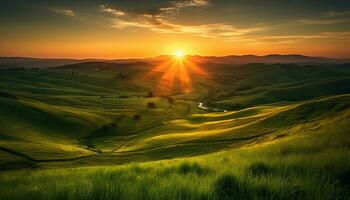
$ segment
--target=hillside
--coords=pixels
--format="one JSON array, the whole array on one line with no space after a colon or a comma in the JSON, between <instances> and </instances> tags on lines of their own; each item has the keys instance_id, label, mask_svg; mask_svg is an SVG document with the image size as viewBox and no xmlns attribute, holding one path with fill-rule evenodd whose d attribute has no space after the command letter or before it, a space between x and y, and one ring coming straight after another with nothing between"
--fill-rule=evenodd
<instances>
[{"instance_id":1,"label":"hillside","mask_svg":"<svg viewBox=\"0 0 350 200\"><path fill-rule=\"evenodd\" d=\"M157 64L168 60L173 56L165 55L156 57L140 59L72 59L40 58L16 57L0 57L0 69L17 68L23 68L27 69L32 68L51 68L65 66L62 68L79 67L87 67L90 65L102 65L108 67L113 67L113 65L127 66L140 65L144 65L148 66L151 64ZM317 57L307 56L295 54L286 55L275 54L260 56L252 55L233 55L217 57L211 56L206 56L190 55L186 58L202 64L209 63L239 65L254 63L277 64L275 63L290 64L292 63L297 64L314 64L318 65L343 64L350 63L350 58L339 58Z\"/></svg>"},{"instance_id":2,"label":"hillside","mask_svg":"<svg viewBox=\"0 0 350 200\"><path fill-rule=\"evenodd\" d=\"M266 128L281 128L279 134L269 138L267 133L264 142L259 140L240 148L229 147L229 150L207 155L124 165L104 166L88 167L80 168L87 163L102 161L101 157L95 157L88 160L74 160L66 161L69 167L76 166L80 167L71 169L59 168L61 162L46 163L47 167L53 167L57 169L23 170L0 173L0 179L2 183L0 187L2 199L96 199L198 199L315 199L349 199L349 134L349 95L346 95L317 101L313 101L287 109L256 123L256 127L262 125ZM237 118L242 118L252 115L257 115L268 108L253 108L255 109L231 113L225 115L217 113L196 115L187 120L198 123L202 126L206 122ZM115 162L116 158L123 161L148 160L150 155L146 150L139 154L115 155L108 158L109 162ZM9 158L22 166L32 167L19 156ZM167 151L167 154L180 152L180 148L175 151ZM302 118L306 113L312 113L308 118ZM282 122L279 127L275 127L276 122ZM3 151L2 158L9 154ZM207 147L211 144L206 142ZM17 184L16 188L11 186Z\"/></svg>"},{"instance_id":3,"label":"hillside","mask_svg":"<svg viewBox=\"0 0 350 200\"><path fill-rule=\"evenodd\" d=\"M251 55L240 55L242 56L232 55L220 57L211 57L195 56L195 58L200 60L203 62L211 62L223 64L238 64L243 65L241 64L258 63L267 63L265 64L281 63L285 64L292 63L307 63L322 64L320 63L327 64L334 64L349 63L350 59L347 58L341 59L322 57L317 57L307 56L295 54L283 55L275 54L272 54L268 55L261 56Z\"/></svg>"},{"instance_id":4,"label":"hillside","mask_svg":"<svg viewBox=\"0 0 350 200\"><path fill-rule=\"evenodd\" d=\"M104 60L92 59L80 59L82 60L76 59L64 59L44 58L38 58L18 57L0 57L0 69L15 68L48 68L71 64L86 62L98 61L102 61Z\"/></svg>"},{"instance_id":5,"label":"hillside","mask_svg":"<svg viewBox=\"0 0 350 200\"><path fill-rule=\"evenodd\" d=\"M286 131L301 126L308 126L314 121L330 119L347 112L349 99L350 71L348 65L330 66L302 66L290 64L252 64L237 66L205 64L201 67L211 75L206 79L194 73L191 74L193 92L183 93L174 87L170 93L161 94L164 88L157 87L163 72L154 70L152 77L146 76L152 68L148 64L136 63L123 65L112 63L98 63L94 62L69 65L49 70L31 71L10 71L2 73L0 77L1 104L0 109L1 120L0 124L3 128L0 132L0 146L2 151L9 155L9 162L4 161L5 166L17 165L11 159L20 157L36 165L45 165L49 162L60 161L83 160L89 165L127 162L141 160L155 160L183 156L203 154L229 148L259 143L290 134ZM198 107L199 102L204 102L209 111ZM229 112L210 112L217 108L225 109ZM170 94L174 100L170 101L168 96L161 96ZM154 108L146 106L150 102L154 104ZM154 96L148 96L149 91L153 91ZM308 117L303 119L299 115Z\"/></svg>"},{"instance_id":6,"label":"hillside","mask_svg":"<svg viewBox=\"0 0 350 200\"><path fill-rule=\"evenodd\" d=\"M0 74L0 179L0 198L5 199L99 199L104 195L103 199L201 199L307 199L348 199L349 160L350 78L349 64L335 65L263 64L221 64L209 62L189 66L188 72L181 71L177 68L168 68L158 63L133 62L88 62L72 64L41 70L3 70ZM17 189L7 186L18 182ZM18 193L18 187L24 192Z\"/></svg>"}]
</instances>

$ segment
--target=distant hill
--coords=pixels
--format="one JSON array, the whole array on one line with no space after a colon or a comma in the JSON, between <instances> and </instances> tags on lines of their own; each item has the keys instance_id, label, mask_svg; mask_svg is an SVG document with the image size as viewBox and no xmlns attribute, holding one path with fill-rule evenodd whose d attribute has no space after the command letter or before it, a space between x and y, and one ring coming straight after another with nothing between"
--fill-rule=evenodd
<instances>
[{"instance_id":1,"label":"distant hill","mask_svg":"<svg viewBox=\"0 0 350 200\"><path fill-rule=\"evenodd\" d=\"M75 64L84 63L97 64L101 65L105 62L109 64L103 64L104 65L111 67L112 65L116 66L116 64L125 66L138 64L145 65L154 64L162 62L171 58L172 56L167 55L157 56L158 57L139 59L117 59L113 60L93 59L53 59L47 58L43 59L39 58L13 57L0 57L0 69L15 68L48 68L64 66L67 67L82 67ZM286 55L273 54L269 55L262 56L250 55L233 55L220 57L210 56L200 56L196 55L192 56L186 56L195 62L204 63L233 64L237 64L262 63L271 64L276 63L280 63L284 64L288 63L311 64L309 63L326 64L339 64L350 63L350 58L339 59L335 58L321 57L313 57L301 55L294 54ZM84 64L84 68L85 67L90 64Z\"/></svg>"},{"instance_id":2,"label":"distant hill","mask_svg":"<svg viewBox=\"0 0 350 200\"><path fill-rule=\"evenodd\" d=\"M78 63L68 64L61 66L55 67L55 69L87 69L100 70L104 69L105 70L109 70L118 68L123 67L148 67L152 66L151 63L140 60L139 61L135 60L129 60L127 61L123 61L119 62L115 61L116 62L111 61L107 61L103 62L104 61L96 62L86 62Z\"/></svg>"},{"instance_id":3,"label":"distant hill","mask_svg":"<svg viewBox=\"0 0 350 200\"><path fill-rule=\"evenodd\" d=\"M350 63L350 58L340 59L324 57L313 57L301 55L294 54L286 55L273 54L264 56L248 55L243 55L241 56L233 55L221 57L194 56L192 56L192 58L200 62L211 62L223 64L238 64L259 63L266 63L270 64L277 63L314 63L335 64Z\"/></svg>"},{"instance_id":4,"label":"distant hill","mask_svg":"<svg viewBox=\"0 0 350 200\"><path fill-rule=\"evenodd\" d=\"M72 64L84 62L98 61L102 61L104 60L90 59L56 59L44 58L46 59L38 58L17 57L0 57L0 69L15 68L48 68L60 66L70 64Z\"/></svg>"},{"instance_id":5,"label":"distant hill","mask_svg":"<svg viewBox=\"0 0 350 200\"><path fill-rule=\"evenodd\" d=\"M301 63L310 64L314 63L317 64L339 64L350 63L350 58L344 58L340 59L336 58L320 57L314 57L295 54L284 55L276 54L272 54L263 56L251 55L234 55L215 57L217 56L209 56L189 55L186 57L195 62L204 63L230 64L237 64L242 65L240 64L260 63L273 64L278 63L285 64L298 63L303 64ZM162 62L171 58L173 56L167 55L162 55L153 58L141 59L118 60L114 60L114 62L129 62L142 61L140 60L151 62Z\"/></svg>"}]
</instances>

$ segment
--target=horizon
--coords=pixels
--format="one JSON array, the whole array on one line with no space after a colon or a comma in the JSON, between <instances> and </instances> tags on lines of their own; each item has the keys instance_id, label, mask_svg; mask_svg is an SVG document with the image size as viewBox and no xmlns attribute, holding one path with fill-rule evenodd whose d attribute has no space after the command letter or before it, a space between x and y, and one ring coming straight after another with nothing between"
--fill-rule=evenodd
<instances>
[{"instance_id":1,"label":"horizon","mask_svg":"<svg viewBox=\"0 0 350 200\"><path fill-rule=\"evenodd\" d=\"M63 59L72 60L104 60L108 61L117 60L122 60L143 59L151 59L164 56L172 57L176 55L172 54L162 54L164 55L159 55L148 57L131 57L119 58L115 57L111 58L104 58L84 57L80 58L70 57L40 57L20 56L15 56L17 55L11 56L6 56L0 55L0 58L21 58L26 59L24 58L33 59L52 59L65 60ZM341 60L345 59L350 59L350 55L349 57L331 57L315 55L295 54L282 54L272 53L270 54L264 54L260 55L256 54L238 54L218 55L195 55L197 54L192 55L186 54L183 56L188 57L197 57L195 56L202 57L209 57L220 58L234 56L240 57L247 56L265 57L268 56L303 56L313 58L320 58L337 59Z\"/></svg>"},{"instance_id":2,"label":"horizon","mask_svg":"<svg viewBox=\"0 0 350 200\"><path fill-rule=\"evenodd\" d=\"M2 44L0 48L0 55L10 57L62 58L75 59L118 59L155 57L159 55L168 55L180 50L189 55L207 55L220 57L230 55L239 55L296 54L336 58L350 58L348 48L350 41L350 3L339 0L331 2L304 2L300 0L291 2L283 1L278 2L268 1L263 3L256 0L252 2L234 2L207 0L163 0L141 1L137 4L129 2L98 1L92 0L82 2L58 1L53 0L42 2L34 0L27 1L13 0L6 0L1 3L0 12L0 20L2 24L0 28Z\"/></svg>"}]
</instances>

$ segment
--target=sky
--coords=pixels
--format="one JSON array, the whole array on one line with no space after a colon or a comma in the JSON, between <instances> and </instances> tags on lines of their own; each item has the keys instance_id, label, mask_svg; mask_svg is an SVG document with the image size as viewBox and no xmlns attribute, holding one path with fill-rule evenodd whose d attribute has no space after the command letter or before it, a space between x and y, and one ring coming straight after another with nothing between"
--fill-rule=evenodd
<instances>
[{"instance_id":1,"label":"sky","mask_svg":"<svg viewBox=\"0 0 350 200\"><path fill-rule=\"evenodd\" d=\"M313 56L342 57L350 57L350 0L344 0L210 0L73 0L0 0L0 56L15 56L65 58L141 58L172 54L180 50L187 54L194 55L206 55L217 56L253 54L257 55L278 54L301 54Z\"/></svg>"}]
</instances>

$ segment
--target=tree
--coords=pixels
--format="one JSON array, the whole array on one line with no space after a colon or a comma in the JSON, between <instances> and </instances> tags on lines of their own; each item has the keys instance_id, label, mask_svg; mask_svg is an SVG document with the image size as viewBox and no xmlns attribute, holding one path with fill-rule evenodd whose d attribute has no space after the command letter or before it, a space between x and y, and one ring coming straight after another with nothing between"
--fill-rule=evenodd
<instances>
[{"instance_id":1,"label":"tree","mask_svg":"<svg viewBox=\"0 0 350 200\"><path fill-rule=\"evenodd\" d=\"M175 99L171 97L168 97L168 102L171 104L175 104Z\"/></svg>"},{"instance_id":2,"label":"tree","mask_svg":"<svg viewBox=\"0 0 350 200\"><path fill-rule=\"evenodd\" d=\"M141 119L141 115L137 114L135 114L133 118L136 120L140 120Z\"/></svg>"},{"instance_id":3,"label":"tree","mask_svg":"<svg viewBox=\"0 0 350 200\"><path fill-rule=\"evenodd\" d=\"M150 98L154 97L153 91L149 91L147 96L145 97Z\"/></svg>"},{"instance_id":4,"label":"tree","mask_svg":"<svg viewBox=\"0 0 350 200\"><path fill-rule=\"evenodd\" d=\"M153 102L148 102L147 105L148 108L156 108L156 104Z\"/></svg>"}]
</instances>

